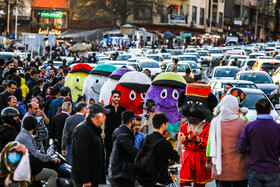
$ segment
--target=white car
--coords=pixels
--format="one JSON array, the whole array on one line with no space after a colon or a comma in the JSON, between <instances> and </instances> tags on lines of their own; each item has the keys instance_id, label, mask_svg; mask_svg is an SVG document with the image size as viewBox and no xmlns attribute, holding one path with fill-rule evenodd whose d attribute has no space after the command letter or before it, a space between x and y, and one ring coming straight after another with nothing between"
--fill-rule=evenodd
<instances>
[{"instance_id":1,"label":"white car","mask_svg":"<svg viewBox=\"0 0 280 187\"><path fill-rule=\"evenodd\" d=\"M211 73L208 77L209 81L210 79L213 80L218 80L216 79L223 80L233 80L235 76L240 70L238 67L234 66L218 66L213 69Z\"/></svg>"},{"instance_id":2,"label":"white car","mask_svg":"<svg viewBox=\"0 0 280 187\"><path fill-rule=\"evenodd\" d=\"M209 52L213 60L216 59L222 59L224 56L223 50L221 49L212 49L210 50L209 51Z\"/></svg>"},{"instance_id":3,"label":"white car","mask_svg":"<svg viewBox=\"0 0 280 187\"><path fill-rule=\"evenodd\" d=\"M161 53L161 54L164 59L165 64L172 63L172 58L170 54L168 53Z\"/></svg>"},{"instance_id":4,"label":"white car","mask_svg":"<svg viewBox=\"0 0 280 187\"><path fill-rule=\"evenodd\" d=\"M263 53L252 53L249 55L249 59L257 59L257 57L262 56L267 56Z\"/></svg>"},{"instance_id":5,"label":"white car","mask_svg":"<svg viewBox=\"0 0 280 187\"><path fill-rule=\"evenodd\" d=\"M155 60L159 62L160 64L160 66L164 66L168 63L165 63L164 59L161 54L150 54L145 56L147 57L147 58Z\"/></svg>"},{"instance_id":6,"label":"white car","mask_svg":"<svg viewBox=\"0 0 280 187\"><path fill-rule=\"evenodd\" d=\"M151 75L156 75L154 74L159 73L161 72L161 68L159 63L158 62L154 60L149 59L147 60L141 60L139 61L139 65L141 66L143 70L148 69L151 71Z\"/></svg>"}]
</instances>

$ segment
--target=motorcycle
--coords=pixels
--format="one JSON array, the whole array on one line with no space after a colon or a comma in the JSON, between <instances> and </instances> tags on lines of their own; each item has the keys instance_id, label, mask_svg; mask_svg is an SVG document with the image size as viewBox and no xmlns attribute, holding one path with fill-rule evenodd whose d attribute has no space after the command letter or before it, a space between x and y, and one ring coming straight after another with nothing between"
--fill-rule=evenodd
<instances>
[{"instance_id":1,"label":"motorcycle","mask_svg":"<svg viewBox=\"0 0 280 187\"><path fill-rule=\"evenodd\" d=\"M64 156L63 156L58 152L58 148L59 142L60 141L54 140L54 142L50 141L50 146L47 151L47 155L49 155L53 157L53 158L57 158L60 159L60 163L58 164L52 165L50 168L55 170L56 171L58 175L57 184L58 187L72 187L73 185L73 181L71 178L71 165L67 164L66 165L66 160ZM46 186L46 182L43 182L43 186Z\"/></svg>"}]
</instances>

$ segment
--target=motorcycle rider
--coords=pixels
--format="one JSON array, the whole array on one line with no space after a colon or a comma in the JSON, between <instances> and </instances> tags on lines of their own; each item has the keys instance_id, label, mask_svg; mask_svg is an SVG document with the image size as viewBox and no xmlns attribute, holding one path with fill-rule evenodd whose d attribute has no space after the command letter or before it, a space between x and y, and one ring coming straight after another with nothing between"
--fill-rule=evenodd
<instances>
[{"instance_id":1,"label":"motorcycle rider","mask_svg":"<svg viewBox=\"0 0 280 187\"><path fill-rule=\"evenodd\" d=\"M35 117L31 116L27 116L24 120L23 123L23 127L20 132L16 138L16 142L17 141L22 144L25 145L28 150L33 156L37 158L42 162L46 163L50 162L59 163L61 159L55 158L54 158L46 154L43 154L39 152L36 144L34 139L32 135L34 131L38 125L38 123ZM48 180L47 187L56 187L57 176L57 172L54 170L47 168L43 168L41 172L36 175L35 180L36 181L44 180Z\"/></svg>"},{"instance_id":2,"label":"motorcycle rider","mask_svg":"<svg viewBox=\"0 0 280 187\"><path fill-rule=\"evenodd\" d=\"M0 126L0 151L2 151L2 150L8 142L13 141L14 141L19 132L20 125L20 121L19 118L20 114L18 110L14 108L10 107L6 107L1 113L1 117L3 121L3 122Z\"/></svg>"}]
</instances>

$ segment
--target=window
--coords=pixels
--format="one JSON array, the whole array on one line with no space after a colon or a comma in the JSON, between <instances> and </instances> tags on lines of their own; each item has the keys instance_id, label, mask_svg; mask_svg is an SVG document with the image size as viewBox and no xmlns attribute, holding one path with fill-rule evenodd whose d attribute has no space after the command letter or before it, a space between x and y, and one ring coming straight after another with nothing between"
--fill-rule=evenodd
<instances>
[{"instance_id":1,"label":"window","mask_svg":"<svg viewBox=\"0 0 280 187\"><path fill-rule=\"evenodd\" d=\"M192 20L195 25L196 22L197 8L196 6L195 6L193 6L192 11Z\"/></svg>"},{"instance_id":2,"label":"window","mask_svg":"<svg viewBox=\"0 0 280 187\"><path fill-rule=\"evenodd\" d=\"M212 14L212 24L214 27L217 21L217 5L213 5Z\"/></svg>"},{"instance_id":3,"label":"window","mask_svg":"<svg viewBox=\"0 0 280 187\"><path fill-rule=\"evenodd\" d=\"M221 28L223 24L223 13L220 12L219 15L219 24Z\"/></svg>"},{"instance_id":4,"label":"window","mask_svg":"<svg viewBox=\"0 0 280 187\"><path fill-rule=\"evenodd\" d=\"M184 15L184 9L182 4L180 7L180 15Z\"/></svg>"},{"instance_id":5,"label":"window","mask_svg":"<svg viewBox=\"0 0 280 187\"><path fill-rule=\"evenodd\" d=\"M134 15L134 20L151 20L152 18L152 6L150 6L146 4L144 5L145 4L137 6L137 8L135 8Z\"/></svg>"},{"instance_id":6,"label":"window","mask_svg":"<svg viewBox=\"0 0 280 187\"><path fill-rule=\"evenodd\" d=\"M200 25L204 25L204 8L200 8Z\"/></svg>"}]
</instances>

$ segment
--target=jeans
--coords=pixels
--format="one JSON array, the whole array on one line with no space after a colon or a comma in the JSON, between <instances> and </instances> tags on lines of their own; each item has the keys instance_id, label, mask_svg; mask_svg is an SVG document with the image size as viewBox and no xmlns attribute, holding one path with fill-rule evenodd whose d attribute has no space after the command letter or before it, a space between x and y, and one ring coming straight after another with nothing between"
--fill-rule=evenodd
<instances>
[{"instance_id":1,"label":"jeans","mask_svg":"<svg viewBox=\"0 0 280 187\"><path fill-rule=\"evenodd\" d=\"M47 182L47 187L56 187L57 185L57 172L54 170L46 168L43 168L43 169L40 173L36 175L35 180L35 181L46 180L47 180L48 184Z\"/></svg>"},{"instance_id":2,"label":"jeans","mask_svg":"<svg viewBox=\"0 0 280 187\"><path fill-rule=\"evenodd\" d=\"M67 164L71 165L72 163L71 154L72 156L72 145L67 145L66 147L67 155L65 156L66 162Z\"/></svg>"},{"instance_id":3,"label":"jeans","mask_svg":"<svg viewBox=\"0 0 280 187\"><path fill-rule=\"evenodd\" d=\"M277 173L268 174L256 173L249 173L248 178L248 182L250 187L278 187L279 178L279 174Z\"/></svg>"}]
</instances>

